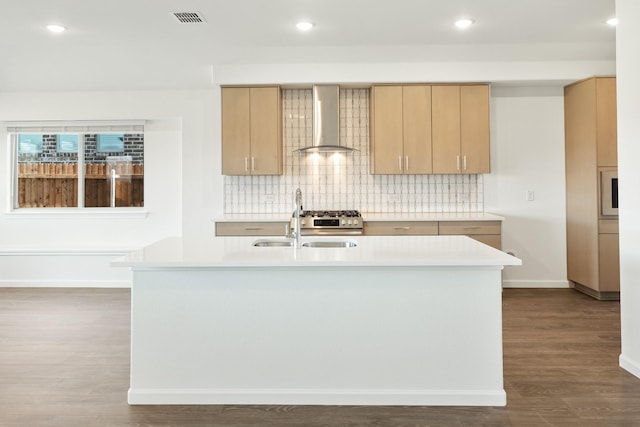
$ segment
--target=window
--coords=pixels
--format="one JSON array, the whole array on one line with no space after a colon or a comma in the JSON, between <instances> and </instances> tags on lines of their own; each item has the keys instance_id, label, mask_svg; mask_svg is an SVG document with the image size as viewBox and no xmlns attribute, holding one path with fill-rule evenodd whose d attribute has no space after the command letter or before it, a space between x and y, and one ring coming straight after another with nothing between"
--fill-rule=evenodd
<instances>
[{"instance_id":1,"label":"window","mask_svg":"<svg viewBox=\"0 0 640 427\"><path fill-rule=\"evenodd\" d=\"M98 134L97 137L97 147L96 151L100 153L120 153L125 151L124 142L125 134Z\"/></svg>"},{"instance_id":2,"label":"window","mask_svg":"<svg viewBox=\"0 0 640 427\"><path fill-rule=\"evenodd\" d=\"M37 134L20 134L18 138L18 145L19 153L23 155L34 155L42 152L43 148L43 135Z\"/></svg>"},{"instance_id":3,"label":"window","mask_svg":"<svg viewBox=\"0 0 640 427\"><path fill-rule=\"evenodd\" d=\"M79 135L75 134L58 134L57 151L59 153L78 153L78 139Z\"/></svg>"},{"instance_id":4,"label":"window","mask_svg":"<svg viewBox=\"0 0 640 427\"><path fill-rule=\"evenodd\" d=\"M12 144L14 177L12 189L13 209L36 208L91 208L144 207L144 133L142 125L106 125L98 123L90 126L59 125L37 126L33 125L7 126Z\"/></svg>"}]
</instances>

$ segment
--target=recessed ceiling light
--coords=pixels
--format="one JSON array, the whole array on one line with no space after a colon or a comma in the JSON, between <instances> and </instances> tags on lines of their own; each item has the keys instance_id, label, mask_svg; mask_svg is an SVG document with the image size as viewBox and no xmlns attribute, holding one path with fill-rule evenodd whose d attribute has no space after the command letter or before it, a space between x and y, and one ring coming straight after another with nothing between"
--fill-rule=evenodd
<instances>
[{"instance_id":1,"label":"recessed ceiling light","mask_svg":"<svg viewBox=\"0 0 640 427\"><path fill-rule=\"evenodd\" d=\"M296 28L301 31L308 31L314 27L314 24L309 22L300 22L296 24Z\"/></svg>"},{"instance_id":2,"label":"recessed ceiling light","mask_svg":"<svg viewBox=\"0 0 640 427\"><path fill-rule=\"evenodd\" d=\"M471 26L474 22L473 20L464 18L466 19L460 19L455 22L455 26L459 28L460 29L465 29Z\"/></svg>"},{"instance_id":3,"label":"recessed ceiling light","mask_svg":"<svg viewBox=\"0 0 640 427\"><path fill-rule=\"evenodd\" d=\"M54 24L50 24L52 25L47 25L46 28L51 32L56 33L60 33L66 31L66 27L60 25Z\"/></svg>"},{"instance_id":4,"label":"recessed ceiling light","mask_svg":"<svg viewBox=\"0 0 640 427\"><path fill-rule=\"evenodd\" d=\"M618 19L614 17L607 20L606 23L611 26L616 26L618 23Z\"/></svg>"}]
</instances>

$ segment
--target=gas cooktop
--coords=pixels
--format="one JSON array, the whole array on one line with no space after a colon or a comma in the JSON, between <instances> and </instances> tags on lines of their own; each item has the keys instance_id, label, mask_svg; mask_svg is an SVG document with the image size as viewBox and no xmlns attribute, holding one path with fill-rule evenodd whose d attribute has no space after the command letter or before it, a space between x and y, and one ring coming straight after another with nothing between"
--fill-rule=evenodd
<instances>
[{"instance_id":1,"label":"gas cooktop","mask_svg":"<svg viewBox=\"0 0 640 427\"><path fill-rule=\"evenodd\" d=\"M319 235L321 234L326 235L331 234L335 235L348 234L362 234L363 230L363 221L359 210L303 210L300 216L300 225L301 233L307 235L314 234Z\"/></svg>"},{"instance_id":2,"label":"gas cooktop","mask_svg":"<svg viewBox=\"0 0 640 427\"><path fill-rule=\"evenodd\" d=\"M362 216L358 210L304 210L301 215L301 217L325 217L334 218L338 217L351 218L358 218Z\"/></svg>"}]
</instances>

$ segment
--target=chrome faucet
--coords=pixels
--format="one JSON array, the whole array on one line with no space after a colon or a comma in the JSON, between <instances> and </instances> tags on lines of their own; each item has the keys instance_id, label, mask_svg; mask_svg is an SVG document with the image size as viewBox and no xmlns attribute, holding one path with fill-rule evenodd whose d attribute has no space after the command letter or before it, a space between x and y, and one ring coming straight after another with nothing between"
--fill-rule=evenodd
<instances>
[{"instance_id":1,"label":"chrome faucet","mask_svg":"<svg viewBox=\"0 0 640 427\"><path fill-rule=\"evenodd\" d=\"M293 213L293 219L294 225L292 230L290 230L290 236L293 240L295 249L301 247L300 237L301 233L300 226L300 216L302 212L303 208L302 203L302 193L300 188L297 188L295 192L294 205L295 203L295 209Z\"/></svg>"}]
</instances>

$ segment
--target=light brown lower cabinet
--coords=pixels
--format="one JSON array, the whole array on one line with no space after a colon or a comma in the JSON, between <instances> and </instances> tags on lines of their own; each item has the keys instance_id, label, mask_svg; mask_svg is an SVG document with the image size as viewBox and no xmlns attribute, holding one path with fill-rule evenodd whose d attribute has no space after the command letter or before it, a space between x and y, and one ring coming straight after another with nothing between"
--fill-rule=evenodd
<instances>
[{"instance_id":1,"label":"light brown lower cabinet","mask_svg":"<svg viewBox=\"0 0 640 427\"><path fill-rule=\"evenodd\" d=\"M215 236L285 236L289 230L289 223L284 221L282 222L258 222L249 221L245 222L215 222Z\"/></svg>"},{"instance_id":2,"label":"light brown lower cabinet","mask_svg":"<svg viewBox=\"0 0 640 427\"><path fill-rule=\"evenodd\" d=\"M495 248L501 250L501 221L439 221L439 235L465 235Z\"/></svg>"},{"instance_id":3,"label":"light brown lower cabinet","mask_svg":"<svg viewBox=\"0 0 640 427\"><path fill-rule=\"evenodd\" d=\"M466 235L469 237L480 242L499 250L501 250L501 235Z\"/></svg>"},{"instance_id":4,"label":"light brown lower cabinet","mask_svg":"<svg viewBox=\"0 0 640 427\"><path fill-rule=\"evenodd\" d=\"M568 252L568 278L577 290L600 300L619 300L620 296L619 238L618 220L612 219L600 219L597 224L597 228L591 233L584 232L582 246L576 246L576 242L573 242L573 250Z\"/></svg>"},{"instance_id":5,"label":"light brown lower cabinet","mask_svg":"<svg viewBox=\"0 0 640 427\"><path fill-rule=\"evenodd\" d=\"M438 235L438 221L364 221L364 235Z\"/></svg>"},{"instance_id":6,"label":"light brown lower cabinet","mask_svg":"<svg viewBox=\"0 0 640 427\"><path fill-rule=\"evenodd\" d=\"M501 221L365 221L363 234L373 236L397 236L460 235L465 235L497 249L501 250ZM215 236L285 236L289 231L289 223L267 221L263 222L253 221L246 221L242 222L215 222Z\"/></svg>"},{"instance_id":7,"label":"light brown lower cabinet","mask_svg":"<svg viewBox=\"0 0 640 427\"><path fill-rule=\"evenodd\" d=\"M465 235L497 249L501 250L501 221L364 221L364 235Z\"/></svg>"},{"instance_id":8,"label":"light brown lower cabinet","mask_svg":"<svg viewBox=\"0 0 640 427\"><path fill-rule=\"evenodd\" d=\"M615 293L614 299L618 299L618 295L620 288L619 248L619 236L617 233L613 234L599 233L599 289L600 293L607 293L611 292Z\"/></svg>"}]
</instances>

